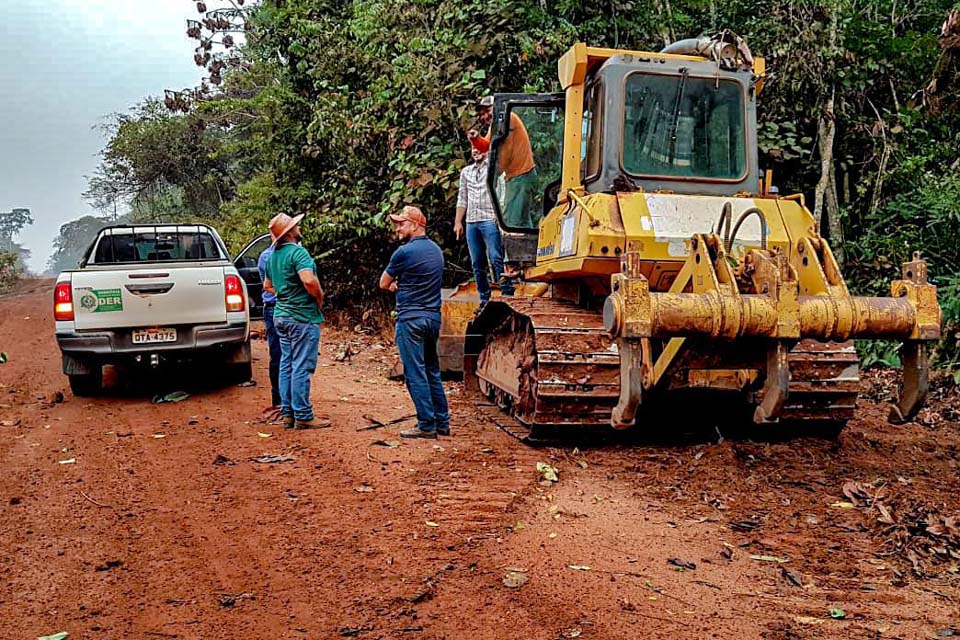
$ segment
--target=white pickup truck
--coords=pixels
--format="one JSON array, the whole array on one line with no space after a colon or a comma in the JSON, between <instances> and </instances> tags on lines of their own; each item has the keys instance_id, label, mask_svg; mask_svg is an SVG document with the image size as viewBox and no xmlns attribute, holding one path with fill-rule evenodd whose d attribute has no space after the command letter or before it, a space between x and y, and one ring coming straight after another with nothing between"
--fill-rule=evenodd
<instances>
[{"instance_id":1,"label":"white pickup truck","mask_svg":"<svg viewBox=\"0 0 960 640\"><path fill-rule=\"evenodd\" d=\"M59 274L54 291L56 338L62 353L63 367L75 396L95 395L102 390L102 366L108 364L157 366L166 362L213 360L223 365L224 376L233 382L245 381L251 378L250 321L247 287L231 260L224 244L215 230L205 225L108 226L99 233L76 269Z\"/></svg>"}]
</instances>

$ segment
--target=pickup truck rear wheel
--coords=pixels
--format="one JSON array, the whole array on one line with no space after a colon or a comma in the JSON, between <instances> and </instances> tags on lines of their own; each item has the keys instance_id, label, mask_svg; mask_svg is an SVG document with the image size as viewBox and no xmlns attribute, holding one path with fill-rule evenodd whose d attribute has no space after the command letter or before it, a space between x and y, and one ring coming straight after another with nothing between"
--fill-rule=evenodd
<instances>
[{"instance_id":1,"label":"pickup truck rear wheel","mask_svg":"<svg viewBox=\"0 0 960 640\"><path fill-rule=\"evenodd\" d=\"M74 396L81 397L89 397L99 395L102 391L102 382L103 384L102 369L99 367L94 367L94 372L87 374L72 374L68 375L71 390Z\"/></svg>"},{"instance_id":2,"label":"pickup truck rear wheel","mask_svg":"<svg viewBox=\"0 0 960 640\"><path fill-rule=\"evenodd\" d=\"M253 378L252 362L230 364L229 367L229 374L230 378L234 383L239 384L246 382Z\"/></svg>"}]
</instances>

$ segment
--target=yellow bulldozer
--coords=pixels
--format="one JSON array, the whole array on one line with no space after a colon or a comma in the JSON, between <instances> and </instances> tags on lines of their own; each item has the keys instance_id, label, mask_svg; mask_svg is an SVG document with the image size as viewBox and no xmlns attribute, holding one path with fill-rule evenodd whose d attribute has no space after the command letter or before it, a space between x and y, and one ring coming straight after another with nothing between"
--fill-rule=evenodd
<instances>
[{"instance_id":1,"label":"yellow bulldozer","mask_svg":"<svg viewBox=\"0 0 960 640\"><path fill-rule=\"evenodd\" d=\"M853 296L802 195L781 196L759 167L755 102L764 82L764 64L735 33L680 41L657 53L596 48L577 43L557 63L562 94L496 94L493 106L488 183L501 227L506 261L518 267L523 283L514 297L495 297L473 318L477 299L464 287L444 300L441 349L447 369L462 367L467 388L476 390L522 425L533 440L586 429L656 429L644 420L648 408L670 406L671 397L726 395L755 425L793 424L803 433L836 436L854 413L859 390L859 361L852 339L874 338L902 340L903 388L889 415L892 423L911 419L922 405L928 386L927 344L940 338L941 311L924 262L916 253L886 297ZM511 134L512 113L522 120L537 164L522 216L504 215L512 184L502 176L498 154Z\"/></svg>"}]
</instances>

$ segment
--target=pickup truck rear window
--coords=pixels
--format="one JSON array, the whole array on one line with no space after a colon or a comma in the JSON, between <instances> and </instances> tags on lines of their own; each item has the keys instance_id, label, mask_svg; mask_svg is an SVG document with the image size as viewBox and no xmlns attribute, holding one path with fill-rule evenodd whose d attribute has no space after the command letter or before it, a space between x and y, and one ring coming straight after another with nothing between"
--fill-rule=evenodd
<instances>
[{"instance_id":1,"label":"pickup truck rear window","mask_svg":"<svg viewBox=\"0 0 960 640\"><path fill-rule=\"evenodd\" d=\"M119 263L156 262L218 260L223 258L213 237L208 232L183 230L172 232L155 231L104 235L99 241L93 260L94 264Z\"/></svg>"}]
</instances>

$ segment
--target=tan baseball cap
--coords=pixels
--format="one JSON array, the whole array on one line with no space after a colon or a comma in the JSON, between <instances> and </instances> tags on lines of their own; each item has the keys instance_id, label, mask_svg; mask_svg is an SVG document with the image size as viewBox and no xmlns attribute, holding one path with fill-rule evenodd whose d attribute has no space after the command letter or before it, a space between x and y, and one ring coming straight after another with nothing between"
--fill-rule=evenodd
<instances>
[{"instance_id":1,"label":"tan baseball cap","mask_svg":"<svg viewBox=\"0 0 960 640\"><path fill-rule=\"evenodd\" d=\"M402 209L400 214L390 214L389 219L395 223L400 223L406 221L410 221L420 226L426 228L427 224L427 218L418 207L407 205Z\"/></svg>"}]
</instances>

